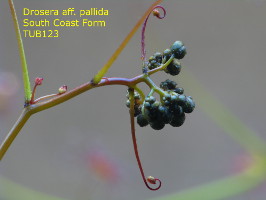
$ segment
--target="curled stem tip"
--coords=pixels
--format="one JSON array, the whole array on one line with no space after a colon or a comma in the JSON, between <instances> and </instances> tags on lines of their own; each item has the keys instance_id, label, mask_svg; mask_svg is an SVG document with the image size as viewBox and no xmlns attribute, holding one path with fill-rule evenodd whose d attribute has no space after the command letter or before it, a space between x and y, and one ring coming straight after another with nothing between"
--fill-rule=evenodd
<instances>
[{"instance_id":1,"label":"curled stem tip","mask_svg":"<svg viewBox=\"0 0 266 200\"><path fill-rule=\"evenodd\" d=\"M166 15L166 11L164 7L160 5L158 5L154 7L153 8L146 18L143 24L141 34L141 59L145 61L146 57L145 42L145 33L147 22L151 13L153 13L153 15L159 19L163 19ZM163 15L161 15L158 9L159 8L163 10Z\"/></svg>"},{"instance_id":2,"label":"curled stem tip","mask_svg":"<svg viewBox=\"0 0 266 200\"><path fill-rule=\"evenodd\" d=\"M145 184L147 188L153 191L160 189L161 185L161 181L158 179L151 176L150 176L146 178L144 172L138 152L137 142L136 139L135 130L134 113L134 108L135 104L134 97L134 88L129 88L130 109L130 113L131 131L133 144L135 155L138 164L139 170L140 168L141 175ZM156 184L157 180L159 183L159 185L155 188L150 187L148 183L148 182L151 184Z\"/></svg>"},{"instance_id":3,"label":"curled stem tip","mask_svg":"<svg viewBox=\"0 0 266 200\"><path fill-rule=\"evenodd\" d=\"M113 63L117 58L125 47L136 32L141 25L145 20L146 16L154 9L154 5L155 6L162 2L162 0L156 0L151 6L139 20L129 33L122 42L113 54L102 68L94 77L91 82L93 85L97 85L101 80L103 76L107 73L108 69L110 68Z\"/></svg>"}]
</instances>

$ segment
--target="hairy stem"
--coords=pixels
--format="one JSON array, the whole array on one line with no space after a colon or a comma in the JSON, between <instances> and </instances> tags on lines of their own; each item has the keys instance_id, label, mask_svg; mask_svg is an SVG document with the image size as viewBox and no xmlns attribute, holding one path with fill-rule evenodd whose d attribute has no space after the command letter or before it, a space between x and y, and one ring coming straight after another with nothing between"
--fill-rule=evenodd
<instances>
[{"instance_id":1,"label":"hairy stem","mask_svg":"<svg viewBox=\"0 0 266 200\"><path fill-rule=\"evenodd\" d=\"M28 73L28 69L27 65L26 58L24 50L23 42L21 36L20 30L17 18L16 13L13 2L12 0L9 0L9 4L13 20L17 38L19 51L21 63L23 78L24 85L24 89L25 103L28 105L31 99L31 89L29 77Z\"/></svg>"}]
</instances>

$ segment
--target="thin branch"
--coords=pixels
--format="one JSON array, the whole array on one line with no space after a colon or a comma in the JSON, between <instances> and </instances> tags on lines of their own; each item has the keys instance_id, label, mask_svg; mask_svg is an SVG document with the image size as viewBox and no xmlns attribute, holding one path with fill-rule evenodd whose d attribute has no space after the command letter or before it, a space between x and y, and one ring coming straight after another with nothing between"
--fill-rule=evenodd
<instances>
[{"instance_id":1,"label":"thin branch","mask_svg":"<svg viewBox=\"0 0 266 200\"><path fill-rule=\"evenodd\" d=\"M55 97L43 102L39 102L28 106L24 109L20 117L8 134L5 139L2 143L0 147L0 159L1 161L3 157L11 144L28 119L32 114L42 111L55 106L71 99L89 90L94 88L99 87L110 85L123 85L125 86L134 88L137 84L142 82L146 82L146 78L144 77L148 76L143 74L142 74L130 79L126 78L112 77L114 78L106 78L102 79L100 83L96 85L90 82L84 84L79 86L68 92L59 95ZM147 75L152 75L153 74L160 70L164 69L171 62L166 62L165 64L155 69L149 71ZM42 99L37 99L37 101L41 100Z\"/></svg>"},{"instance_id":2,"label":"thin branch","mask_svg":"<svg viewBox=\"0 0 266 200\"><path fill-rule=\"evenodd\" d=\"M30 105L23 109L23 110L19 118L5 138L0 147L0 159L1 161L3 157L10 146L20 131L32 114L42 111L55 106L68 100L73 98L78 95L82 94L82 93L94 88L99 87L110 85L119 85L132 86L136 83L143 81L143 80L142 76L139 76L132 79L120 78L108 78L108 80L102 80L99 84L95 86L95 85L89 82L82 85L70 91L60 95L47 101L34 104Z\"/></svg>"}]
</instances>

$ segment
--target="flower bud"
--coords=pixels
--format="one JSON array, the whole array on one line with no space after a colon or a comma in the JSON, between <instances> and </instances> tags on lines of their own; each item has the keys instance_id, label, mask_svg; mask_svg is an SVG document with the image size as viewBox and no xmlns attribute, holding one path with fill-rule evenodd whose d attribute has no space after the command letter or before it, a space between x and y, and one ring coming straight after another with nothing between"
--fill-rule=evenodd
<instances>
[{"instance_id":1,"label":"flower bud","mask_svg":"<svg viewBox=\"0 0 266 200\"><path fill-rule=\"evenodd\" d=\"M61 86L58 90L59 95L60 94L64 94L67 90L67 87L68 86L65 85Z\"/></svg>"},{"instance_id":2,"label":"flower bud","mask_svg":"<svg viewBox=\"0 0 266 200\"><path fill-rule=\"evenodd\" d=\"M35 79L35 85L41 85L42 84L43 78L39 77L38 77L36 78Z\"/></svg>"}]
</instances>

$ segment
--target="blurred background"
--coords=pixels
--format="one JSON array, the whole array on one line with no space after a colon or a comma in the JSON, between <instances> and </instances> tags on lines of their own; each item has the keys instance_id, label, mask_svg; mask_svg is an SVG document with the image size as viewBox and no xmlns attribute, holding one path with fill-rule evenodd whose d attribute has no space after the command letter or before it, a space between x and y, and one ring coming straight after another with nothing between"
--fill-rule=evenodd
<instances>
[{"instance_id":1,"label":"blurred background","mask_svg":"<svg viewBox=\"0 0 266 200\"><path fill-rule=\"evenodd\" d=\"M155 131L149 127L136 128L140 154L146 175L151 175L160 178L163 182L162 188L156 192L149 191L142 182L135 158L131 139L128 109L125 105L126 99L126 88L122 86L109 86L92 90L53 108L34 115L23 128L0 164L0 199L24 200L24 195L17 197L18 187L29 192L38 193L70 200L125 200L148 199L174 193L231 175L242 170L249 164L250 158L243 148L229 137L222 128L215 123L199 105L187 118L183 126L179 128L167 126L162 131ZM167 15L163 21L153 17L149 20L146 31L146 40L147 56L170 47L174 41L179 40L184 42L188 50L187 56L181 61L183 67L179 77L171 77L163 72L155 74L152 78L158 84L168 78L177 81L179 86L185 88L185 94L192 96L197 104L197 94L192 92L199 84L220 103L225 106L249 128L255 131L261 138L266 139L265 133L266 109L265 103L266 65L265 59L266 47L266 0L236 0L232 1L222 0L166 0L162 5L167 9ZM22 11L24 7L32 9L66 9L72 7L77 9L104 8L109 10L109 16L87 17L94 20L102 19L106 21L106 28L62 28L60 38L23 38L31 82L38 76L44 78L43 85L38 88L37 97L57 92L58 88L65 84L71 89L92 79L93 75L101 68L145 11L155 1L89 0L45 0L13 0L22 25ZM2 141L19 116L23 106L23 89L21 71L16 38L7 0L1 1L0 14L0 141ZM107 76L124 77L133 77L141 72L140 47L140 29L109 71ZM233 200L265 200L266 184L264 183L249 192L229 198ZM142 84L144 91L148 92L146 86ZM41 19L44 17L33 17L30 19ZM192 82L188 77L194 77Z\"/></svg>"}]
</instances>

